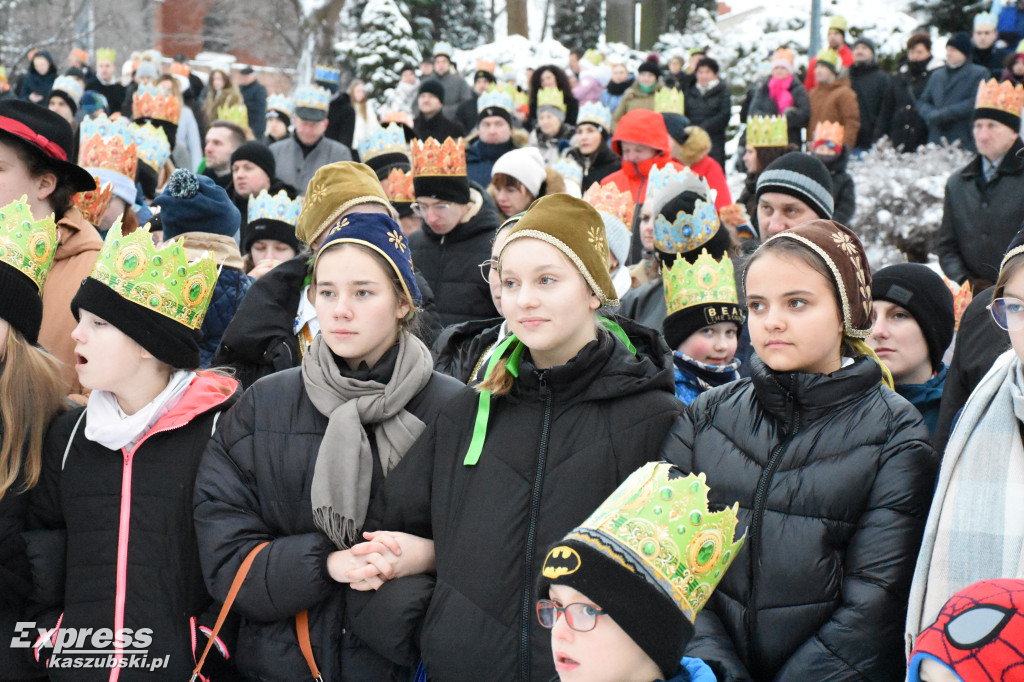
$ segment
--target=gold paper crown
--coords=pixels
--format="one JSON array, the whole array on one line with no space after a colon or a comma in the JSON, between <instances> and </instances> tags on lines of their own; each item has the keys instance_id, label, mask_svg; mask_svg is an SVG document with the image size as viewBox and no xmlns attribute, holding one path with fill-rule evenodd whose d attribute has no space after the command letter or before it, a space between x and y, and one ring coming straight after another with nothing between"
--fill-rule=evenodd
<instances>
[{"instance_id":1,"label":"gold paper crown","mask_svg":"<svg viewBox=\"0 0 1024 682\"><path fill-rule=\"evenodd\" d=\"M132 116L135 120L148 118L178 124L180 116L180 101L170 93L164 91L160 88L155 86L140 85L133 96L132 105Z\"/></svg>"},{"instance_id":2,"label":"gold paper crown","mask_svg":"<svg viewBox=\"0 0 1024 682\"><path fill-rule=\"evenodd\" d=\"M993 78L980 84L976 99L975 109L992 109L1005 112L1013 116L1020 117L1024 104L1024 88L1020 85L1014 85L1008 81L1000 83Z\"/></svg>"},{"instance_id":3,"label":"gold paper crown","mask_svg":"<svg viewBox=\"0 0 1024 682\"><path fill-rule=\"evenodd\" d=\"M973 293L971 285L969 281L960 285L943 276L943 279L953 296L954 302L954 317L955 321L954 330L958 330L961 319L966 309L973 299Z\"/></svg>"},{"instance_id":4,"label":"gold paper crown","mask_svg":"<svg viewBox=\"0 0 1024 682\"><path fill-rule=\"evenodd\" d=\"M822 121L817 124L813 136L813 141L816 143L820 141L825 142L830 142L839 145L843 144L845 130L843 125L836 122Z\"/></svg>"},{"instance_id":5,"label":"gold paper crown","mask_svg":"<svg viewBox=\"0 0 1024 682\"><path fill-rule=\"evenodd\" d=\"M563 93L557 88L541 88L537 94L537 106L551 106L559 109L563 112L567 112Z\"/></svg>"},{"instance_id":6,"label":"gold paper crown","mask_svg":"<svg viewBox=\"0 0 1024 682\"><path fill-rule=\"evenodd\" d=\"M655 105L654 110L658 113L667 113L684 114L684 96L682 92L673 88L665 88L658 90L655 94Z\"/></svg>"},{"instance_id":7,"label":"gold paper crown","mask_svg":"<svg viewBox=\"0 0 1024 682\"><path fill-rule=\"evenodd\" d=\"M789 144L788 125L786 115L780 116L752 116L748 119L746 132L747 146L756 148L767 147L784 147Z\"/></svg>"},{"instance_id":8,"label":"gold paper crown","mask_svg":"<svg viewBox=\"0 0 1024 682\"><path fill-rule=\"evenodd\" d=\"M90 224L98 227L113 195L113 185L109 183L103 184L99 177L94 176L97 185L97 189L77 193L73 197L73 203L80 211Z\"/></svg>"},{"instance_id":9,"label":"gold paper crown","mask_svg":"<svg viewBox=\"0 0 1024 682\"><path fill-rule=\"evenodd\" d=\"M669 315L693 306L708 304L725 304L738 305L738 299L733 266L728 254L724 254L720 261L714 259L705 248L692 265L684 258L676 258L670 269L663 268L662 272L667 314Z\"/></svg>"},{"instance_id":10,"label":"gold paper crown","mask_svg":"<svg viewBox=\"0 0 1024 682\"><path fill-rule=\"evenodd\" d=\"M596 209L614 216L622 222L626 227L631 229L635 205L631 194L628 190L623 192L618 191L617 186L613 183L602 185L595 183L583 194L583 200L589 203Z\"/></svg>"},{"instance_id":11,"label":"gold paper crown","mask_svg":"<svg viewBox=\"0 0 1024 682\"><path fill-rule=\"evenodd\" d=\"M411 172L405 172L398 168L393 168L387 179L386 189L389 200L394 203L411 203L415 201L415 194L413 182L413 176Z\"/></svg>"},{"instance_id":12,"label":"gold paper crown","mask_svg":"<svg viewBox=\"0 0 1024 682\"><path fill-rule=\"evenodd\" d=\"M578 542L594 549L651 583L673 601L692 623L706 603L743 545L745 538L733 541L737 524L738 504L713 513L708 506L708 488L705 474L682 476L677 468L665 462L651 462L632 473L583 523L568 534L565 539ZM563 559L560 566L549 566L546 559L541 573L551 580L566 572ZM585 560L581 559L579 568L586 570ZM549 559L558 551L557 547L548 554Z\"/></svg>"},{"instance_id":13,"label":"gold paper crown","mask_svg":"<svg viewBox=\"0 0 1024 682\"><path fill-rule=\"evenodd\" d=\"M34 220L28 204L27 195L0 208L0 261L16 269L34 282L41 294L58 245L55 222L52 214L38 221Z\"/></svg>"},{"instance_id":14,"label":"gold paper crown","mask_svg":"<svg viewBox=\"0 0 1024 682\"><path fill-rule=\"evenodd\" d=\"M83 143L79 153L78 165L84 168L97 168L112 171L133 180L136 178L138 159L137 149L134 143L125 144L124 140L119 137L104 138L97 133Z\"/></svg>"},{"instance_id":15,"label":"gold paper crown","mask_svg":"<svg viewBox=\"0 0 1024 682\"><path fill-rule=\"evenodd\" d=\"M208 252L193 263L189 263L182 239L177 239L158 249L154 246L148 225L140 228L126 236L122 235L120 218L108 232L102 249L90 276L108 286L125 299L195 330L200 328L213 295L218 276L217 268L213 256Z\"/></svg>"},{"instance_id":16,"label":"gold paper crown","mask_svg":"<svg viewBox=\"0 0 1024 682\"><path fill-rule=\"evenodd\" d=\"M467 175L467 165L464 142L462 138L454 139L450 137L445 140L443 144L439 144L437 140L431 137L424 141L413 139L411 148L412 154L412 176L417 177L463 177Z\"/></svg>"},{"instance_id":17,"label":"gold paper crown","mask_svg":"<svg viewBox=\"0 0 1024 682\"><path fill-rule=\"evenodd\" d=\"M97 62L105 61L111 63L116 63L116 51L111 48L98 48L96 51L96 58Z\"/></svg>"},{"instance_id":18,"label":"gold paper crown","mask_svg":"<svg viewBox=\"0 0 1024 682\"><path fill-rule=\"evenodd\" d=\"M230 106L220 107L217 112L217 116L219 120L225 121L236 124L244 129L249 127L249 123L247 109L245 105L236 105Z\"/></svg>"}]
</instances>

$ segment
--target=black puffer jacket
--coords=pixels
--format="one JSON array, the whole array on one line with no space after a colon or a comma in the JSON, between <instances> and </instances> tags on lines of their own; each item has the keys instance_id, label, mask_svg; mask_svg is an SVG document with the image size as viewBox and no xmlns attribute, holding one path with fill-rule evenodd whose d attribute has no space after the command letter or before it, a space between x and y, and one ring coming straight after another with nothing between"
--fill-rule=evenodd
<instances>
[{"instance_id":1,"label":"black puffer jacket","mask_svg":"<svg viewBox=\"0 0 1024 682\"><path fill-rule=\"evenodd\" d=\"M622 164L621 159L607 144L603 144L598 147L597 151L590 155L584 155L578 147L572 147L565 154L578 163L583 170L584 174L581 191L586 192L592 184L599 183L607 176L619 170ZM623 192L627 188L622 188Z\"/></svg>"},{"instance_id":2,"label":"black puffer jacket","mask_svg":"<svg viewBox=\"0 0 1024 682\"><path fill-rule=\"evenodd\" d=\"M892 80L875 62L850 65L849 70L850 84L857 96L860 113L860 124L856 144L857 148L868 149L879 139L888 133L893 114L894 101Z\"/></svg>"},{"instance_id":3,"label":"black puffer jacket","mask_svg":"<svg viewBox=\"0 0 1024 682\"><path fill-rule=\"evenodd\" d=\"M315 659L326 681L384 679L364 652L352 648L342 634L345 611L345 589L329 577L325 562L335 546L314 523L310 493L316 461L328 420L309 400L299 367L264 378L243 394L236 407L221 422L201 464L195 487L195 522L206 580L211 592L223 599L244 557L260 542L271 541L256 559L232 610L242 618L235 663L250 681L309 680L308 668L297 643L294 616L308 609L310 637ZM451 378L435 373L422 391L407 406L407 410L429 426L466 388ZM396 354L392 351L365 377L387 382ZM384 481L371 430L368 434L374 447L374 487ZM389 360L386 378L372 373Z\"/></svg>"},{"instance_id":4,"label":"black puffer jacket","mask_svg":"<svg viewBox=\"0 0 1024 682\"><path fill-rule=\"evenodd\" d=\"M466 321L489 318L495 313L488 283L482 279L479 268L480 263L490 258L491 242L501 221L493 201L479 185L471 183L471 205L478 206L476 213L467 221L456 226L454 230L444 235L436 234L424 221L421 229L410 236L409 242L414 263L428 283L436 302L435 312L442 327Z\"/></svg>"},{"instance_id":5,"label":"black puffer jacket","mask_svg":"<svg viewBox=\"0 0 1024 682\"><path fill-rule=\"evenodd\" d=\"M551 544L585 519L627 475L652 458L682 407L673 394L673 377L666 345L655 333L625 322L640 355L634 356L618 339L603 331L568 364L542 371L534 367L524 352L518 378L509 395L492 398L486 441L477 465L463 465L479 404L477 395L469 391L450 403L431 431L426 432L388 479L379 505L371 515L379 526L434 538L438 577L422 628L422 659L433 682L472 680L551 680L554 676L549 632L536 624L534 585L544 555ZM352 624L361 640L397 661L418 659L415 651L396 651L388 645L396 639L395 626L381 621L382 612L415 624L406 611L409 603L422 603L430 585L421 575L391 581L373 594L350 595L350 608L360 611Z\"/></svg>"},{"instance_id":6,"label":"black puffer jacket","mask_svg":"<svg viewBox=\"0 0 1024 682\"><path fill-rule=\"evenodd\" d=\"M740 504L738 532L746 528L747 542L696 621L696 634L686 653L706 660L721 682L740 680L843 680L902 681L906 672L903 636L909 590L938 468L923 421L911 404L880 383L881 373L874 361L864 356L830 375L802 373L774 374L755 355L751 378L710 390L694 401L666 439L662 456L688 472L706 473L712 505Z\"/></svg>"},{"instance_id":7,"label":"black puffer jacket","mask_svg":"<svg viewBox=\"0 0 1024 682\"><path fill-rule=\"evenodd\" d=\"M917 101L922 95L930 75L929 62L917 62L905 61L893 77L893 113L888 134L894 147L908 153L927 142L928 135L927 124L917 111Z\"/></svg>"},{"instance_id":8,"label":"black puffer jacket","mask_svg":"<svg viewBox=\"0 0 1024 682\"><path fill-rule=\"evenodd\" d=\"M449 327L442 331L436 340L433 352L435 360L434 369L468 384L473 377L474 371L479 367L482 356L497 343L504 318L498 318L471 321Z\"/></svg>"},{"instance_id":9,"label":"black puffer jacket","mask_svg":"<svg viewBox=\"0 0 1024 682\"><path fill-rule=\"evenodd\" d=\"M725 168L725 145L726 131L731 114L731 99L728 85L721 81L703 94L695 82L685 92L685 114L692 124L700 127L708 133L712 144L709 155Z\"/></svg>"},{"instance_id":10,"label":"black puffer jacket","mask_svg":"<svg viewBox=\"0 0 1024 682\"><path fill-rule=\"evenodd\" d=\"M850 149L843 149L842 153L830 158L818 156L828 170L831 177L834 202L833 220L849 227L856 211L856 197L854 180L847 170L850 153Z\"/></svg>"}]
</instances>

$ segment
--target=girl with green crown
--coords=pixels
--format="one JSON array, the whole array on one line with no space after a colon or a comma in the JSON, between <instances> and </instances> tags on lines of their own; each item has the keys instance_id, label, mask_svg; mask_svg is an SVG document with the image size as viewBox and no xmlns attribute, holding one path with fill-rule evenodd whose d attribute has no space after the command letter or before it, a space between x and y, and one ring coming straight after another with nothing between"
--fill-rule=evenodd
<instances>
[{"instance_id":1,"label":"girl with green crown","mask_svg":"<svg viewBox=\"0 0 1024 682\"><path fill-rule=\"evenodd\" d=\"M7 679L26 679L40 676L27 649L12 648L7 644L17 637L16 623L26 620L25 611L31 580L24 543L20 535L24 529L29 499L29 490L39 482L44 436L52 418L64 409L65 384L60 363L37 344L43 309L41 292L58 246L53 216L34 221L25 197L0 208L0 321L0 639L5 643L0 649L0 675Z\"/></svg>"},{"instance_id":2,"label":"girl with green crown","mask_svg":"<svg viewBox=\"0 0 1024 682\"><path fill-rule=\"evenodd\" d=\"M34 654L52 680L185 680L195 665L196 647L204 645L219 610L204 587L192 514L192 491L201 456L220 415L236 401L237 381L209 371L196 371L200 358L197 336L217 281L217 268L210 253L189 264L183 244L175 241L157 249L147 228L123 237L120 222L114 222L91 275L83 281L70 306L78 324L73 331L78 379L91 392L87 406L68 411L54 422L46 438L40 483L32 490L29 519L28 550L33 563L36 627L44 632L35 643ZM215 678L230 669L225 643L219 640L206 672Z\"/></svg>"}]
</instances>

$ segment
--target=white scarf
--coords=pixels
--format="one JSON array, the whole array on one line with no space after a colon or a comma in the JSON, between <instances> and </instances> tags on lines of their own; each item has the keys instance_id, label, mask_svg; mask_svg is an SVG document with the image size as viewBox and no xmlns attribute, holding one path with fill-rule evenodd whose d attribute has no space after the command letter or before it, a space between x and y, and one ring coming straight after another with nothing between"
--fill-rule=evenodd
<instances>
[{"instance_id":1,"label":"white scarf","mask_svg":"<svg viewBox=\"0 0 1024 682\"><path fill-rule=\"evenodd\" d=\"M89 397L87 407L88 418L85 428L85 437L111 450L132 449L164 415L170 411L189 387L196 376L195 371L177 370L172 374L166 387L149 403L134 414L128 415L122 410L113 393L106 391L93 391Z\"/></svg>"}]
</instances>

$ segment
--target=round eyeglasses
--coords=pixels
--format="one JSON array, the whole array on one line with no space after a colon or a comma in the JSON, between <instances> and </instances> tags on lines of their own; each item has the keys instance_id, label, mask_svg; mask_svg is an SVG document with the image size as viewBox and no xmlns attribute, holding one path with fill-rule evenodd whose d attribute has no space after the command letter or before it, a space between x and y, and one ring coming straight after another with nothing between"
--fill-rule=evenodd
<instances>
[{"instance_id":1,"label":"round eyeglasses","mask_svg":"<svg viewBox=\"0 0 1024 682\"><path fill-rule=\"evenodd\" d=\"M412 211L418 216L426 219L428 212L432 212L436 215L440 217L446 216L448 212L451 208L451 204L447 203L442 203L427 205L422 204L418 202L413 202L411 206Z\"/></svg>"},{"instance_id":2,"label":"round eyeglasses","mask_svg":"<svg viewBox=\"0 0 1024 682\"><path fill-rule=\"evenodd\" d=\"M491 258L484 261L478 265L482 277L484 281L490 283L489 277L492 269L497 267L497 263L495 259Z\"/></svg>"},{"instance_id":3,"label":"round eyeglasses","mask_svg":"<svg viewBox=\"0 0 1024 682\"><path fill-rule=\"evenodd\" d=\"M987 307L997 325L1003 329L1009 331L1017 331L1024 328L1024 302L1019 299L1011 297L996 298Z\"/></svg>"},{"instance_id":4,"label":"round eyeglasses","mask_svg":"<svg viewBox=\"0 0 1024 682\"><path fill-rule=\"evenodd\" d=\"M591 604L577 603L569 604L563 607L552 601L546 599L542 599L537 602L536 610L538 619L541 626L549 629L553 627L561 614L565 615L567 625L573 630L579 632L587 632L593 630L596 626L599 616L608 614L607 612Z\"/></svg>"}]
</instances>

